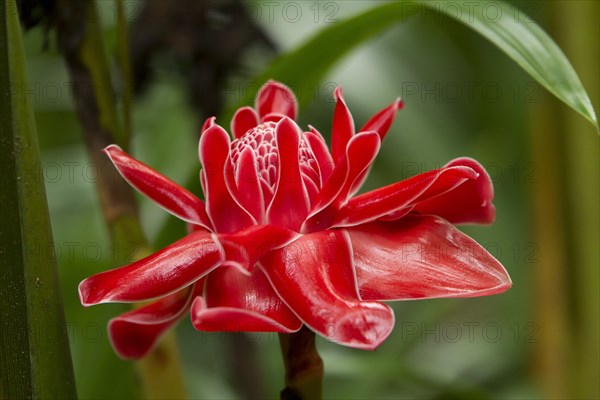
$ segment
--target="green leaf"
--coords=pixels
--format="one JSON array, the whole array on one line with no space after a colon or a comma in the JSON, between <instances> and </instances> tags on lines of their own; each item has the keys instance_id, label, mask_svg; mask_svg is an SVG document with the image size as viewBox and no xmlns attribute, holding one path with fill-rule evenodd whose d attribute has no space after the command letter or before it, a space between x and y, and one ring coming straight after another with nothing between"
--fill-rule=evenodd
<instances>
[{"instance_id":1,"label":"green leaf","mask_svg":"<svg viewBox=\"0 0 600 400\"><path fill-rule=\"evenodd\" d=\"M28 96L25 60L20 26L14 0L8 0L0 5L0 85L3 89L0 101L0 151L2 163L2 172L0 179L2 183L0 215L0 330L0 397L5 398L76 398L75 386L55 259L51 257L53 245L35 124Z\"/></svg>"},{"instance_id":2,"label":"green leaf","mask_svg":"<svg viewBox=\"0 0 600 400\"><path fill-rule=\"evenodd\" d=\"M557 97L592 123L598 130L598 122L591 102L579 78L567 58L557 45L531 18L521 11L502 1L485 0L476 2L454 2L451 7L444 6L443 2L435 1L418 1L424 6L443 13L473 29L496 45L535 79Z\"/></svg>"},{"instance_id":3,"label":"green leaf","mask_svg":"<svg viewBox=\"0 0 600 400\"><path fill-rule=\"evenodd\" d=\"M298 48L277 58L267 69L253 79L255 89L234 108L228 111L225 116L226 122L238 107L248 104L253 98L261 84L270 79L278 80L289 84L297 93L301 105L308 99L307 93L311 93L311 88L318 87L319 82L334 64L353 48L392 25L418 13L422 6L444 14L468 26L496 45L535 79L566 104L590 121L598 128L598 122L590 100L575 71L561 50L547 34L529 17L521 11L501 1L455 2L450 8L445 2L420 0L388 3L371 9L358 15L330 26L322 30Z\"/></svg>"}]
</instances>

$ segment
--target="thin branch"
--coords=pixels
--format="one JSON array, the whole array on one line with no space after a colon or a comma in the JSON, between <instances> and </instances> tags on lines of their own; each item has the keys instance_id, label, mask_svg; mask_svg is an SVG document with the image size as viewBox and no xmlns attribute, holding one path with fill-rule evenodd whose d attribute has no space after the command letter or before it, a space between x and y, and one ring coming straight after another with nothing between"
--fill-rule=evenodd
<instances>
[{"instance_id":1,"label":"thin branch","mask_svg":"<svg viewBox=\"0 0 600 400\"><path fill-rule=\"evenodd\" d=\"M121 92L122 110L124 130L124 135L127 142L132 134L131 105L132 101L133 86L130 57L129 44L129 39L126 16L124 7L123 0L116 0L117 12L117 19L118 41L117 46L119 66L121 77Z\"/></svg>"},{"instance_id":2,"label":"thin branch","mask_svg":"<svg viewBox=\"0 0 600 400\"><path fill-rule=\"evenodd\" d=\"M141 257L151 252L140 223L133 190L124 180L119 178L109 159L101 153L101 149L115 143L127 148L129 137L126 130L122 128L117 117L117 108L96 8L93 0L79 1L59 0L57 25L59 47L65 59L72 85L72 90L77 113L83 129L83 135L90 159L100 170L99 178L96 185L103 213L111 235L115 243L136 243L138 250L136 257ZM181 369L172 331L162 341L152 353L137 364L145 397L178 398L186 397Z\"/></svg>"},{"instance_id":3,"label":"thin branch","mask_svg":"<svg viewBox=\"0 0 600 400\"><path fill-rule=\"evenodd\" d=\"M322 360L317 351L315 341L315 334L304 325L298 332L290 334L279 334L280 344L285 366L285 387L280 396L282 400L306 400L311 399L318 400L322 398L322 387L324 368Z\"/></svg>"}]
</instances>

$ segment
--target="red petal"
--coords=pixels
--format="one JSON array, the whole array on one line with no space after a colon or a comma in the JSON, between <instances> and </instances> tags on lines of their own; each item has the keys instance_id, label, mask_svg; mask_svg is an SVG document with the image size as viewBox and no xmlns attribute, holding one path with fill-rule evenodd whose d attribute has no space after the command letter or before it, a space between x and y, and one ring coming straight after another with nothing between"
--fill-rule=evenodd
<instances>
[{"instance_id":1,"label":"red petal","mask_svg":"<svg viewBox=\"0 0 600 400\"><path fill-rule=\"evenodd\" d=\"M215 125L216 117L212 116L214 117L209 117L209 118L205 120L201 129L201 133L203 133L209 128Z\"/></svg>"},{"instance_id":2,"label":"red petal","mask_svg":"<svg viewBox=\"0 0 600 400\"><path fill-rule=\"evenodd\" d=\"M394 222L376 222L347 229L350 235L361 298L368 300L399 300L417 298L460 297L471 297L498 294L511 287L511 280L503 266L482 247L469 237L456 229L444 219L433 216L410 216Z\"/></svg>"},{"instance_id":3,"label":"red petal","mask_svg":"<svg viewBox=\"0 0 600 400\"><path fill-rule=\"evenodd\" d=\"M253 108L249 107L242 107L236 111L232 119L231 126L231 130L235 138L239 138L245 134L249 130L255 127L259 124L259 120L258 116Z\"/></svg>"},{"instance_id":4,"label":"red petal","mask_svg":"<svg viewBox=\"0 0 600 400\"><path fill-rule=\"evenodd\" d=\"M267 210L267 219L269 223L282 226L297 231L308 213L308 196L304 187L300 171L299 156L300 131L296 124L291 119L285 118L276 125L276 133L278 156L279 163L278 170L278 180L273 198Z\"/></svg>"},{"instance_id":5,"label":"red petal","mask_svg":"<svg viewBox=\"0 0 600 400\"><path fill-rule=\"evenodd\" d=\"M124 359L138 359L145 356L153 349L163 333L177 322L190 307L193 298L192 288L178 291L155 302L120 315L109 322L108 331L110 340L117 354Z\"/></svg>"},{"instance_id":6,"label":"red petal","mask_svg":"<svg viewBox=\"0 0 600 400\"><path fill-rule=\"evenodd\" d=\"M246 270L251 270L255 263L267 253L275 248L279 248L296 239L299 235L299 233L286 229L280 226L270 225L255 225L244 230L229 234L219 234L218 238L224 249L226 263L229 265L237 265Z\"/></svg>"},{"instance_id":7,"label":"red petal","mask_svg":"<svg viewBox=\"0 0 600 400\"><path fill-rule=\"evenodd\" d=\"M80 283L79 292L81 303L85 306L110 302L133 302L144 301L164 296L174 292L194 282L218 266L223 260L224 256L222 247L213 234L199 231L188 235L169 246L145 258L128 265L91 276Z\"/></svg>"},{"instance_id":8,"label":"red petal","mask_svg":"<svg viewBox=\"0 0 600 400\"><path fill-rule=\"evenodd\" d=\"M351 199L339 210L334 221L334 226L350 226L369 222L400 211L400 215L405 214L404 210L411 209L414 205L448 192L470 179L477 179L477 173L469 167L449 167L427 172L413 177L355 197Z\"/></svg>"},{"instance_id":9,"label":"red petal","mask_svg":"<svg viewBox=\"0 0 600 400\"><path fill-rule=\"evenodd\" d=\"M352 116L344 100L341 87L338 86L333 93L336 100L336 105L333 118L332 137L332 156L336 164L342 160L346 152L346 148L349 141L355 133L355 128Z\"/></svg>"},{"instance_id":10,"label":"red petal","mask_svg":"<svg viewBox=\"0 0 600 400\"><path fill-rule=\"evenodd\" d=\"M228 190L237 203L243 207L247 212L253 216L254 220L261 224L265 219L264 198L257 170L257 163L254 151L250 148L245 148L241 153L239 157L237 170L234 177L234 171L230 159L226 162L225 179Z\"/></svg>"},{"instance_id":11,"label":"red petal","mask_svg":"<svg viewBox=\"0 0 600 400\"><path fill-rule=\"evenodd\" d=\"M263 123L268 122L272 122L277 123L282 119L288 116L277 112L273 112L275 113L270 113L265 115L261 117L261 122Z\"/></svg>"},{"instance_id":12,"label":"red petal","mask_svg":"<svg viewBox=\"0 0 600 400\"><path fill-rule=\"evenodd\" d=\"M225 266L214 271L207 277L205 295L206 303L199 296L192 305L192 323L196 329L204 331L284 332L288 333L296 331L301 327L302 323L281 300L273 290L263 272L258 269L254 270L251 276L245 276L235 269Z\"/></svg>"},{"instance_id":13,"label":"red petal","mask_svg":"<svg viewBox=\"0 0 600 400\"><path fill-rule=\"evenodd\" d=\"M309 201L309 209L318 196L319 192L319 187L318 189L317 185L313 179L307 175L306 176L303 172L302 176L303 182Z\"/></svg>"},{"instance_id":14,"label":"red petal","mask_svg":"<svg viewBox=\"0 0 600 400\"><path fill-rule=\"evenodd\" d=\"M399 98L394 103L379 112L361 128L360 132L367 131L377 131L382 141L393 122L397 110L402 108L403 104ZM363 171L353 184L350 193L351 196L358 192L364 182L367 178L370 170L370 167Z\"/></svg>"},{"instance_id":15,"label":"red petal","mask_svg":"<svg viewBox=\"0 0 600 400\"><path fill-rule=\"evenodd\" d=\"M372 131L376 131L379 135L382 141L392 124L396 114L397 110L401 109L403 105L402 101L398 98L395 102L380 111L375 115L361 128L359 132Z\"/></svg>"},{"instance_id":16,"label":"red petal","mask_svg":"<svg viewBox=\"0 0 600 400\"><path fill-rule=\"evenodd\" d=\"M103 150L113 163L118 171L128 183L140 192L150 198L167 211L185 221L194 224L200 225L207 229L211 230L212 226L206 213L204 203L189 191L169 179L143 163L133 158L123 151L116 145L110 145Z\"/></svg>"},{"instance_id":17,"label":"red petal","mask_svg":"<svg viewBox=\"0 0 600 400\"><path fill-rule=\"evenodd\" d=\"M343 160L336 165L330 177L323 187L306 221L302 227L302 232L311 232L328 228L331 224L340 206L346 201L354 182L359 175L368 168L373 161L380 147L380 139L376 132L363 132L352 137L347 146L346 154Z\"/></svg>"},{"instance_id":18,"label":"red petal","mask_svg":"<svg viewBox=\"0 0 600 400\"><path fill-rule=\"evenodd\" d=\"M305 132L303 138L309 146L318 164L319 169L321 188L331 175L334 168L334 165L332 157L322 137L318 131L311 127L311 132Z\"/></svg>"},{"instance_id":19,"label":"red petal","mask_svg":"<svg viewBox=\"0 0 600 400\"><path fill-rule=\"evenodd\" d=\"M248 212L236 202L226 187L224 175L225 163L228 157L230 142L226 131L218 125L214 125L206 130L201 137L199 145L199 155L203 168L201 172L201 179L207 204L207 210L216 232L231 232L239 230L256 223Z\"/></svg>"},{"instance_id":20,"label":"red petal","mask_svg":"<svg viewBox=\"0 0 600 400\"><path fill-rule=\"evenodd\" d=\"M256 110L257 110L262 122L264 122L264 117L270 114L279 114L282 116L286 116L292 119L295 119L297 115L297 101L293 92L284 84L270 80L261 88L257 96L256 103Z\"/></svg>"},{"instance_id":21,"label":"red petal","mask_svg":"<svg viewBox=\"0 0 600 400\"><path fill-rule=\"evenodd\" d=\"M387 337L393 328L394 318L392 311L385 305L374 302L365 302L358 300L356 283L348 240L342 231L323 231L303 236L280 250L276 250L261 260L259 264L264 270L277 293L302 321L314 331L335 342L355 348L374 349Z\"/></svg>"},{"instance_id":22,"label":"red petal","mask_svg":"<svg viewBox=\"0 0 600 400\"><path fill-rule=\"evenodd\" d=\"M434 214L442 217L452 223L479 223L488 224L493 222L495 218L495 208L492 202L494 196L493 185L490 177L482 166L476 161L470 158L462 158L454 159L444 167L459 166L464 166L472 169L480 175L474 180L468 180L455 189L441 196L419 203L413 210L423 214Z\"/></svg>"}]
</instances>

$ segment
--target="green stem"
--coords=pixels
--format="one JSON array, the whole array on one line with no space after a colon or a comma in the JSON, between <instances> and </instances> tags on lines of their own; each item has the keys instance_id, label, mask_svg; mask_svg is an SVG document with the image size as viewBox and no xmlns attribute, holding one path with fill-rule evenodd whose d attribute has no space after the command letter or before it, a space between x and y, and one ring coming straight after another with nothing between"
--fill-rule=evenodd
<instances>
[{"instance_id":1,"label":"green stem","mask_svg":"<svg viewBox=\"0 0 600 400\"><path fill-rule=\"evenodd\" d=\"M115 243L128 244L134 243L137 247L136 258L140 258L152 253L141 226L133 190L124 180L119 178L108 158L101 153L101 149L115 143L126 149L129 143L129 128L123 129L117 116L117 107L110 74L109 63L105 52L97 9L93 0L80 1L60 0L57 6L58 14L58 42L66 63L72 83L72 88L77 113L83 129L83 135L91 161L101 170L96 185L103 213L110 233ZM143 392L146 398L186 398L182 373L173 333L169 332L150 355L137 363L137 367ZM124 116L125 122L129 121L129 116ZM123 111L129 113L127 106Z\"/></svg>"},{"instance_id":2,"label":"green stem","mask_svg":"<svg viewBox=\"0 0 600 400\"><path fill-rule=\"evenodd\" d=\"M119 66L122 82L121 95L124 130L125 141L128 142L131 136L132 132L131 107L133 86L132 85L131 66L129 53L129 40L126 17L124 7L123 0L116 0L117 11L118 49L117 47Z\"/></svg>"},{"instance_id":3,"label":"green stem","mask_svg":"<svg viewBox=\"0 0 600 400\"><path fill-rule=\"evenodd\" d=\"M279 339L285 367L285 386L280 395L281 400L298 400L313 399L317 400L322 399L322 387L324 368L322 360L317 352L315 340L315 334L304 325L298 332L290 334L280 334Z\"/></svg>"},{"instance_id":4,"label":"green stem","mask_svg":"<svg viewBox=\"0 0 600 400\"><path fill-rule=\"evenodd\" d=\"M571 305L571 329L579 333L573 339L571 357L571 367L565 369L569 372L569 396L575 398L600 398L600 389L597 378L600 374L600 304L598 300L600 296L600 254L597 247L600 242L600 214L598 206L600 202L600 178L597 172L600 168L599 153L599 138L583 119L568 109L563 109L564 121L564 131L570 135L563 150L566 158L565 183L566 206L569 254L568 273L572 278ZM561 17L557 19L556 37L560 39L559 43L575 66L589 94L593 104L600 104L600 80L598 74L600 52L596 45L599 36L598 32L597 17L600 12L600 5L596 2L582 2L575 5L565 2L556 2L555 13Z\"/></svg>"},{"instance_id":5,"label":"green stem","mask_svg":"<svg viewBox=\"0 0 600 400\"><path fill-rule=\"evenodd\" d=\"M539 262L534 275L536 286L537 308L540 342L536 348L534 373L544 396L550 398L598 398L599 392L597 381L598 371L599 294L598 251L599 233L598 190L600 183L598 177L598 137L585 121L547 94L533 109L532 155L539 172L539 182L533 187L534 239L539 246ZM561 46L570 57L590 92L592 101L598 98L598 79L597 75L598 53L594 41L598 36L594 17L598 12L598 5L594 3L573 5L569 3L553 2L547 9L547 30L562 41ZM571 29L576 22L578 30Z\"/></svg>"}]
</instances>

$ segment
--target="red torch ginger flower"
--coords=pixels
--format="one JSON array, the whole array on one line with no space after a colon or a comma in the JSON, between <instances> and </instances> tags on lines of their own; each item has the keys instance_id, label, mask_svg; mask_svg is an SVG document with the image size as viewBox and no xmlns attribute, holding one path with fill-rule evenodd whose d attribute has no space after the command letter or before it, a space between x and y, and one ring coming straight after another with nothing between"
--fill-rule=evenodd
<instances>
[{"instance_id":1,"label":"red torch ginger flower","mask_svg":"<svg viewBox=\"0 0 600 400\"><path fill-rule=\"evenodd\" d=\"M492 182L482 166L470 158L459 158L442 167L361 195L356 195L402 102L398 100L379 112L357 131L339 87L335 92L336 104L333 120L331 153L322 136L314 127L305 133L296 125L297 103L293 93L283 84L271 81L261 87L254 108L246 107L237 110L231 124L234 141L212 117L203 125L198 152L202 166L200 177L206 202L113 145L104 149L120 173L136 189L191 226L190 234L156 253L126 266L101 273L82 281L78 289L83 306L109 302L153 302L110 320L109 334L115 350L122 358L138 358L150 351L162 333L190 309L194 328L206 331L269 331L290 333L299 330L303 324L331 341L355 348L374 349L389 335L395 322L392 310L380 301L449 297L472 297L501 293L511 286L510 278L500 263L474 241L452 225L458 223L491 223L495 216Z\"/></svg>"}]
</instances>

